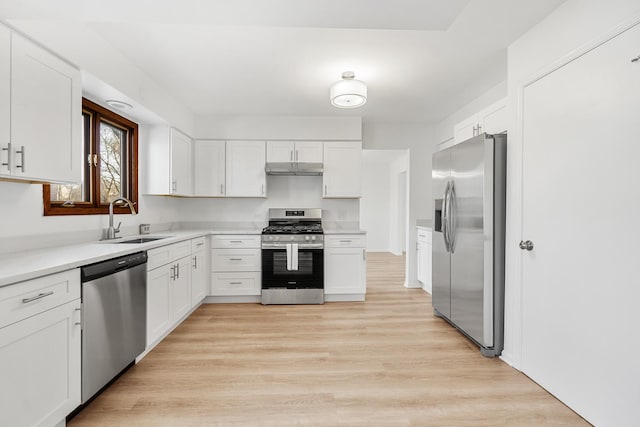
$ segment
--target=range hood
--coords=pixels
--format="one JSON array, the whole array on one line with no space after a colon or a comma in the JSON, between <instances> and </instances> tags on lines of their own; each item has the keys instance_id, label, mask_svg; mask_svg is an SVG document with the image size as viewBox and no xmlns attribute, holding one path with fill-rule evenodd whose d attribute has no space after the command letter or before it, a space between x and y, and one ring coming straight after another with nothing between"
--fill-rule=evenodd
<instances>
[{"instance_id":1,"label":"range hood","mask_svg":"<svg viewBox=\"0 0 640 427\"><path fill-rule=\"evenodd\" d=\"M270 163L266 163L265 168L266 175L291 176L317 176L323 174L323 163L301 162L286 162L282 163L278 162L272 162Z\"/></svg>"}]
</instances>

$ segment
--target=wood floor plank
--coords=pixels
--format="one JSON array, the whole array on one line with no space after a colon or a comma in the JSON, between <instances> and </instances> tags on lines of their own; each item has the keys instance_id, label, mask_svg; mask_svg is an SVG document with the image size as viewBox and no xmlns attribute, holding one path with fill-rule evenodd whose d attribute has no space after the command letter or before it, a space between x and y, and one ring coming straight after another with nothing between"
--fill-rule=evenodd
<instances>
[{"instance_id":1,"label":"wood floor plank","mask_svg":"<svg viewBox=\"0 0 640 427\"><path fill-rule=\"evenodd\" d=\"M365 303L329 303L319 306L264 306L257 304L204 304L138 364L128 371L69 423L70 427L95 426L442 426L579 426L589 424L525 376L499 360L481 357L477 347L445 322L432 314L430 297L420 289L404 289L404 258L385 253L369 253L367 269L368 294Z\"/></svg>"}]
</instances>

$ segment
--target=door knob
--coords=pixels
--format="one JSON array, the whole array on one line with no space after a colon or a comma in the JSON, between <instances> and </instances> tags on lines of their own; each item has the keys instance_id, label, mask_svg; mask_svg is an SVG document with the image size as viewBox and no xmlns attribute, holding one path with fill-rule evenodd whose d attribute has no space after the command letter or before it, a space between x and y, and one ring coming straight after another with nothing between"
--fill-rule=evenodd
<instances>
[{"instance_id":1,"label":"door knob","mask_svg":"<svg viewBox=\"0 0 640 427\"><path fill-rule=\"evenodd\" d=\"M519 248L523 250L532 251L534 247L534 245L532 241L528 240L524 241L521 241L519 244Z\"/></svg>"}]
</instances>

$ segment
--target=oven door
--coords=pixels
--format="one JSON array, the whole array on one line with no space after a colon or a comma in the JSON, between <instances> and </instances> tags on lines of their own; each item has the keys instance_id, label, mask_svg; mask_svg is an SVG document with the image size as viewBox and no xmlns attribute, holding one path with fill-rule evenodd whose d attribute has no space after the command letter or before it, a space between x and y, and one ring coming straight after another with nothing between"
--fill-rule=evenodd
<instances>
[{"instance_id":1,"label":"oven door","mask_svg":"<svg viewBox=\"0 0 640 427\"><path fill-rule=\"evenodd\" d=\"M262 289L278 288L295 289L324 289L323 249L313 248L298 248L297 253L297 257L284 245L281 247L262 248Z\"/></svg>"}]
</instances>

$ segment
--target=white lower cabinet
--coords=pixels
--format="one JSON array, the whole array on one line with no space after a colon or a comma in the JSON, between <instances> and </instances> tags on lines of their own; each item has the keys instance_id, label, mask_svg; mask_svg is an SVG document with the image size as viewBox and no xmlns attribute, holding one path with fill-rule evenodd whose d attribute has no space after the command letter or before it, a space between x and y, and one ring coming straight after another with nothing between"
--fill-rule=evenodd
<instances>
[{"instance_id":1,"label":"white lower cabinet","mask_svg":"<svg viewBox=\"0 0 640 427\"><path fill-rule=\"evenodd\" d=\"M12 320L5 316L0 324L0 426L52 426L59 423L81 403L81 324L80 277L78 269L70 271L72 292L64 294L67 301L59 304L54 302L63 292L61 283L67 281L69 274L58 274L0 288L0 300L6 308L16 302L22 307L28 307L27 311L13 310L15 316Z\"/></svg>"},{"instance_id":2,"label":"white lower cabinet","mask_svg":"<svg viewBox=\"0 0 640 427\"><path fill-rule=\"evenodd\" d=\"M364 235L325 235L324 265L325 291L326 300L331 301L331 295L336 295L338 300L363 300L366 292L366 240ZM351 297L339 297L348 295Z\"/></svg>"},{"instance_id":3,"label":"white lower cabinet","mask_svg":"<svg viewBox=\"0 0 640 427\"><path fill-rule=\"evenodd\" d=\"M214 235L212 239L211 268L212 267L210 296L261 296L261 259L260 236L250 235Z\"/></svg>"},{"instance_id":4,"label":"white lower cabinet","mask_svg":"<svg viewBox=\"0 0 640 427\"><path fill-rule=\"evenodd\" d=\"M202 237L197 239L193 239L191 243L192 247L191 263L191 306L194 307L202 301L207 296L207 256L206 237Z\"/></svg>"},{"instance_id":5,"label":"white lower cabinet","mask_svg":"<svg viewBox=\"0 0 640 427\"><path fill-rule=\"evenodd\" d=\"M212 295L217 296L227 296L260 295L261 291L261 272L214 272L212 278Z\"/></svg>"},{"instance_id":6,"label":"white lower cabinet","mask_svg":"<svg viewBox=\"0 0 640 427\"><path fill-rule=\"evenodd\" d=\"M147 272L147 346L149 346L159 338L170 328L172 319L171 306L171 286L173 266L163 266Z\"/></svg>"},{"instance_id":7,"label":"white lower cabinet","mask_svg":"<svg viewBox=\"0 0 640 427\"><path fill-rule=\"evenodd\" d=\"M423 227L417 227L417 278L422 284L423 289L431 294L432 288L431 266L432 252L432 240L431 242L432 235L431 230Z\"/></svg>"},{"instance_id":8,"label":"white lower cabinet","mask_svg":"<svg viewBox=\"0 0 640 427\"><path fill-rule=\"evenodd\" d=\"M181 242L153 249L148 251L147 276L147 347L151 346L185 316L192 309L191 286L191 240Z\"/></svg>"},{"instance_id":9,"label":"white lower cabinet","mask_svg":"<svg viewBox=\"0 0 640 427\"><path fill-rule=\"evenodd\" d=\"M191 283L190 279L191 267L191 257L189 256L180 259L176 261L173 279L171 283L171 291L172 323L174 324L190 311L191 307Z\"/></svg>"}]
</instances>

